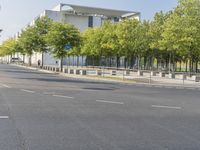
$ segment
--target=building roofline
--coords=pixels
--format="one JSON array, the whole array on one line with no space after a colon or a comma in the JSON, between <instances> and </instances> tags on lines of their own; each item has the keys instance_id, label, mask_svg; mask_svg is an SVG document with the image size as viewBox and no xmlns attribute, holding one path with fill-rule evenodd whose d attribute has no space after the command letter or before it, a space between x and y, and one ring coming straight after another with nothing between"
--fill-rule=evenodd
<instances>
[{"instance_id":1,"label":"building roofline","mask_svg":"<svg viewBox=\"0 0 200 150\"><path fill-rule=\"evenodd\" d=\"M140 12L131 11L121 10L114 9L102 8L95 7L83 6L71 4L64 3L60 3L60 4L56 6L61 8L59 8L60 10L58 11L62 11L62 9L64 6L68 6L72 8L75 12L80 13L85 13L94 14L108 16L116 16L120 17L127 14L131 14L140 15ZM82 10L83 12L80 11Z\"/></svg>"}]
</instances>

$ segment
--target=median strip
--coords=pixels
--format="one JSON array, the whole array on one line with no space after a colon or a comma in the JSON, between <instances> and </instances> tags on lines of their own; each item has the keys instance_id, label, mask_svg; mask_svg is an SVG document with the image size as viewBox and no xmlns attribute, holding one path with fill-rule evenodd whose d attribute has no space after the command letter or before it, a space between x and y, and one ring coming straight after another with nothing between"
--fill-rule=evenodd
<instances>
[{"instance_id":1,"label":"median strip","mask_svg":"<svg viewBox=\"0 0 200 150\"><path fill-rule=\"evenodd\" d=\"M115 104L119 104L123 105L125 103L121 102L111 101L100 100L96 100L96 102L106 103Z\"/></svg>"}]
</instances>

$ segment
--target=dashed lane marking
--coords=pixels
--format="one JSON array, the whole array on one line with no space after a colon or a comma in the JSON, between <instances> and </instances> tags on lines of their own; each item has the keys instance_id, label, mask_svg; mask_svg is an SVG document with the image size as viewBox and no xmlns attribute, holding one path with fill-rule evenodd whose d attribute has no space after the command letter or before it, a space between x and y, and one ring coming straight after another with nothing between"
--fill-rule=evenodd
<instances>
[{"instance_id":1,"label":"dashed lane marking","mask_svg":"<svg viewBox=\"0 0 200 150\"><path fill-rule=\"evenodd\" d=\"M115 104L119 104L123 105L124 103L125 102L121 102L111 101L99 100L96 100L96 102L106 103Z\"/></svg>"},{"instance_id":2,"label":"dashed lane marking","mask_svg":"<svg viewBox=\"0 0 200 150\"><path fill-rule=\"evenodd\" d=\"M12 87L5 84L0 84L1 86L6 88L10 88Z\"/></svg>"},{"instance_id":3,"label":"dashed lane marking","mask_svg":"<svg viewBox=\"0 0 200 150\"><path fill-rule=\"evenodd\" d=\"M152 105L153 108L162 108L175 109L179 110L183 108L180 107L168 106L156 105Z\"/></svg>"},{"instance_id":4,"label":"dashed lane marking","mask_svg":"<svg viewBox=\"0 0 200 150\"><path fill-rule=\"evenodd\" d=\"M74 99L74 97L72 97L61 95L53 95L54 97L65 98L70 99Z\"/></svg>"},{"instance_id":5,"label":"dashed lane marking","mask_svg":"<svg viewBox=\"0 0 200 150\"><path fill-rule=\"evenodd\" d=\"M9 116L0 116L0 119L9 119Z\"/></svg>"},{"instance_id":6,"label":"dashed lane marking","mask_svg":"<svg viewBox=\"0 0 200 150\"><path fill-rule=\"evenodd\" d=\"M29 93L35 93L35 91L28 90L24 89L21 89L21 91Z\"/></svg>"}]
</instances>

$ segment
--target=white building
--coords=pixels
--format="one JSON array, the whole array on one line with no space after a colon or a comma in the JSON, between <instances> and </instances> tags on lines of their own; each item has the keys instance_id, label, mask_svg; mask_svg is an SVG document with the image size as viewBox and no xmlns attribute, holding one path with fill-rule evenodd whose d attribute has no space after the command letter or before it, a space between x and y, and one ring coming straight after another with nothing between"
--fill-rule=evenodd
<instances>
[{"instance_id":1,"label":"white building","mask_svg":"<svg viewBox=\"0 0 200 150\"><path fill-rule=\"evenodd\" d=\"M126 18L132 19L136 19L140 20L140 13L131 11L116 10L100 8L81 6L69 4L64 4L62 3L57 6L51 10L46 10L41 14L34 20L32 21L30 25L33 25L35 21L38 17L47 16L53 20L54 21L73 24L74 25L82 32L83 31L89 27L98 27L102 25L105 20L110 20L113 22L118 22ZM43 61L44 66L45 65L58 65L60 60L56 60L52 55L48 53L42 54L38 53L34 53L34 54L31 59L32 64L37 64L38 60ZM30 58L29 57L25 57L25 63L28 63ZM80 60L79 62L85 62L81 60ZM66 59L64 63L65 65L66 63Z\"/></svg>"}]
</instances>

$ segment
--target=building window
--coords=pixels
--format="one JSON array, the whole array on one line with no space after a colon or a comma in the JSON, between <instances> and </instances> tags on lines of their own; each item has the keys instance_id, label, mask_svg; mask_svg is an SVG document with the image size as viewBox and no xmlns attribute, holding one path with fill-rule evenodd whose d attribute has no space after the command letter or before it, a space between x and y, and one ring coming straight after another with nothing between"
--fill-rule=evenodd
<instances>
[{"instance_id":1,"label":"building window","mask_svg":"<svg viewBox=\"0 0 200 150\"><path fill-rule=\"evenodd\" d=\"M119 18L118 17L114 17L114 22L119 22Z\"/></svg>"},{"instance_id":2,"label":"building window","mask_svg":"<svg viewBox=\"0 0 200 150\"><path fill-rule=\"evenodd\" d=\"M88 27L93 27L93 16L89 16L88 21Z\"/></svg>"}]
</instances>

